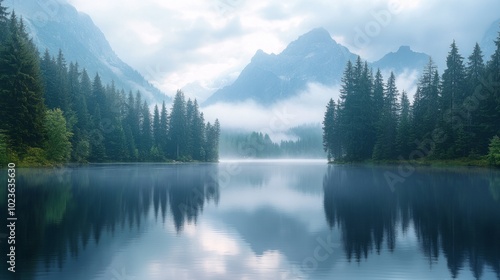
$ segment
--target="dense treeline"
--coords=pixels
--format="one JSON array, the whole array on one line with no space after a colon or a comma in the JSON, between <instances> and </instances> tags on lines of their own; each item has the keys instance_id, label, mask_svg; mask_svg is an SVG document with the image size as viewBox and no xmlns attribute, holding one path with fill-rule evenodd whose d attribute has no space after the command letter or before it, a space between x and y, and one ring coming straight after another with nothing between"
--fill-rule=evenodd
<instances>
[{"instance_id":1,"label":"dense treeline","mask_svg":"<svg viewBox=\"0 0 500 280\"><path fill-rule=\"evenodd\" d=\"M230 132L224 132L221 134L220 147L220 156L230 158L234 157L239 158L324 158L325 154L321 146L322 141L321 128L317 125L304 125L292 128L288 132L289 135L298 138L294 140L282 140L279 142L274 142L267 133L257 132L246 133Z\"/></svg>"},{"instance_id":2,"label":"dense treeline","mask_svg":"<svg viewBox=\"0 0 500 280\"><path fill-rule=\"evenodd\" d=\"M472 53L465 62L454 41L446 60L446 68L441 76L431 58L427 64L418 82L414 100L410 103L407 93L396 88L396 78L392 72L385 83L379 69L374 76L371 68L358 57L356 62L348 62L342 80L340 101L329 100L323 122L323 145L329 160L342 161L389 160L450 159L469 157L476 158L488 154L491 164L500 164L500 156L492 152L500 149L500 141L495 135L500 135L500 35L495 42L497 49L488 62L484 63L480 47L477 43Z\"/></svg>"},{"instance_id":3,"label":"dense treeline","mask_svg":"<svg viewBox=\"0 0 500 280\"><path fill-rule=\"evenodd\" d=\"M105 86L97 73L92 81L85 69L80 69L78 63L67 63L61 51L54 57L46 50L41 58L36 47L26 31L22 20L18 19L14 12L9 16L0 2L0 164L12 161L30 165L75 162L148 161L180 160L185 161L217 161L220 125L217 119L214 123L206 123L196 100L186 99L183 92L178 90L169 115L164 101L160 109L156 104L152 114L147 102L143 100L140 92L134 93L116 89L113 83Z\"/></svg>"}]
</instances>

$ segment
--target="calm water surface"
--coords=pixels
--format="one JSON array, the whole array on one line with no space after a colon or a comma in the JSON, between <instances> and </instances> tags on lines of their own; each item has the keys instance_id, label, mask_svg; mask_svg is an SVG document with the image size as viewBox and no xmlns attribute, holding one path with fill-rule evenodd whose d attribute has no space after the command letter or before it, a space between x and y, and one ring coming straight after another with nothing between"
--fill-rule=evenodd
<instances>
[{"instance_id":1,"label":"calm water surface","mask_svg":"<svg viewBox=\"0 0 500 280\"><path fill-rule=\"evenodd\" d=\"M0 279L81 280L229 279L500 279L500 172L481 169L440 169L420 168L400 178L398 167L330 166L323 162L307 161L234 162L215 164L163 165L159 164L105 165L58 169L17 169L16 274L7 273L4 260ZM8 249L4 238L0 244L3 259ZM0 170L2 183L6 181L6 170ZM0 206L6 208L6 199L2 199ZM6 198L5 187L0 194ZM397 182L394 186L387 179Z\"/></svg>"}]
</instances>

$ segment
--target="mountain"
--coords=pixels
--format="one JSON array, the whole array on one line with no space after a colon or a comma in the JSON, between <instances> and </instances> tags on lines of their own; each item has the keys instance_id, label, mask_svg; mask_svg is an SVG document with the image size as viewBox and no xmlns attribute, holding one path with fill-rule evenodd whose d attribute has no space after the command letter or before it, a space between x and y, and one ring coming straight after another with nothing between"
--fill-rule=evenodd
<instances>
[{"instance_id":1,"label":"mountain","mask_svg":"<svg viewBox=\"0 0 500 280\"><path fill-rule=\"evenodd\" d=\"M494 41L498 38L500 23L500 19L499 19L492 23L483 36L482 40L480 44L484 56L484 60L487 61L490 59L496 48Z\"/></svg>"},{"instance_id":2,"label":"mountain","mask_svg":"<svg viewBox=\"0 0 500 280\"><path fill-rule=\"evenodd\" d=\"M16 14L22 16L27 29L41 53L48 49L52 56L56 56L60 48L68 64L77 61L81 69L85 67L91 78L98 72L103 82L108 83L115 82L116 88L135 91L140 90L146 100L151 103L171 99L152 85L139 73L120 59L115 53L103 34L88 15L78 11L64 0L41 1L37 0L6 0L3 5L14 10Z\"/></svg>"},{"instance_id":3,"label":"mountain","mask_svg":"<svg viewBox=\"0 0 500 280\"><path fill-rule=\"evenodd\" d=\"M327 86L339 84L348 60L355 61L358 56L345 47L337 43L324 28L316 28L305 34L289 44L280 54L268 54L259 49L249 63L242 71L237 79L230 85L218 90L203 103L204 107L218 102L234 103L251 99L263 105L270 105L276 102L293 96L306 89L309 83L319 83ZM378 66L381 70L393 71L397 74L401 73L407 68L421 70L428 61L429 55L412 51L408 46L401 46L397 52L385 55L382 59L370 64L375 70Z\"/></svg>"},{"instance_id":4,"label":"mountain","mask_svg":"<svg viewBox=\"0 0 500 280\"><path fill-rule=\"evenodd\" d=\"M205 101L203 105L208 105L222 101L227 102L234 102L252 99L263 104L271 104L279 100L288 98L305 89L308 83L315 82L327 85L332 85L339 82L347 60L356 60L356 55L352 53L346 48L335 42L324 28L317 28L301 36L290 44L279 54L268 54L261 50L257 51L249 63L242 71L234 83L217 91Z\"/></svg>"},{"instance_id":5,"label":"mountain","mask_svg":"<svg viewBox=\"0 0 500 280\"><path fill-rule=\"evenodd\" d=\"M415 69L419 71L428 63L430 57L426 54L412 51L409 46L402 46L395 52L391 52L382 57L381 59L372 63L373 70L378 68L382 70L391 71L395 73L402 73L406 69Z\"/></svg>"}]
</instances>

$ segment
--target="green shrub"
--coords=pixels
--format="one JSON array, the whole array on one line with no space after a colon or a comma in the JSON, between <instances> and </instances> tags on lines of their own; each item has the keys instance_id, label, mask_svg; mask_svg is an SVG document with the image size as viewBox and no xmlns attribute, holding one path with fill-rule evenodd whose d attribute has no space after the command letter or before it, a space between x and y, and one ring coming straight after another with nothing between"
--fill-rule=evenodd
<instances>
[{"instance_id":1,"label":"green shrub","mask_svg":"<svg viewBox=\"0 0 500 280\"><path fill-rule=\"evenodd\" d=\"M45 166L49 166L50 164L46 157L46 153L43 149L39 148L35 148L29 147L26 154L22 160L20 164L20 166L30 167Z\"/></svg>"},{"instance_id":2,"label":"green shrub","mask_svg":"<svg viewBox=\"0 0 500 280\"><path fill-rule=\"evenodd\" d=\"M500 167L500 138L497 136L496 136L492 138L489 145L489 152L487 157L488 157L489 164L498 167Z\"/></svg>"}]
</instances>

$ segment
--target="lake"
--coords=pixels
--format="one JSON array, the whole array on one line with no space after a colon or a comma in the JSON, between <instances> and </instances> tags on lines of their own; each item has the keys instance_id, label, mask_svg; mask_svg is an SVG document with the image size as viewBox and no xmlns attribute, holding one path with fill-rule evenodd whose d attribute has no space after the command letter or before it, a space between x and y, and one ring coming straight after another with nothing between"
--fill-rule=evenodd
<instances>
[{"instance_id":1,"label":"lake","mask_svg":"<svg viewBox=\"0 0 500 280\"><path fill-rule=\"evenodd\" d=\"M135 164L97 165L51 169L17 169L16 206L16 273L10 273L4 265L0 279L81 280L231 279L500 279L500 171L475 168L407 168L395 166L328 165L323 161L298 161L229 161L216 164ZM7 253L6 239L0 239L2 257ZM7 182L6 170L1 170L1 182ZM6 199L1 200L1 208L6 209ZM0 194L5 198L7 192L3 187Z\"/></svg>"}]
</instances>

